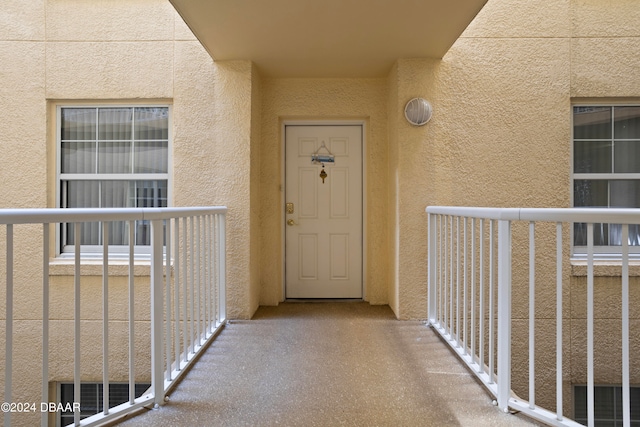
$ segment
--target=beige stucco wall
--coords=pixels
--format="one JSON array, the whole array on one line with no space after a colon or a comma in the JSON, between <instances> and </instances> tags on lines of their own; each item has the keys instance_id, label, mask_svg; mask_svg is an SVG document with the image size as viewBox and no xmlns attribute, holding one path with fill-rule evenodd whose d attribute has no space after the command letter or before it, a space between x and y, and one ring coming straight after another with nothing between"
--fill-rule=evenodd
<instances>
[{"instance_id":1,"label":"beige stucco wall","mask_svg":"<svg viewBox=\"0 0 640 427\"><path fill-rule=\"evenodd\" d=\"M405 188L400 197L401 210L415 219L399 224L400 235L405 234L410 241L402 240L400 259L406 259L410 253L426 254L426 238L411 240L414 235L426 236L426 215L415 214L428 205L491 206L568 206L570 201L570 100L569 91L570 39L534 38L536 34L495 34L494 14L518 8L511 3L490 2L468 29L441 61L417 60L400 60L397 67L400 105L393 114L402 117L402 105L412 97L421 96L430 100L435 108L431 123L421 128L411 128L401 117L398 132L401 183ZM426 267L408 265L401 269L401 286L406 286L408 295L415 293L409 288L422 286L426 281ZM426 305L406 306L402 317L413 318L426 316ZM549 5L550 17L558 15L557 5ZM534 12L539 13L546 8L536 7ZM538 173L542 168L549 173Z\"/></svg>"},{"instance_id":2,"label":"beige stucco wall","mask_svg":"<svg viewBox=\"0 0 640 427\"><path fill-rule=\"evenodd\" d=\"M391 194L390 219L396 210L408 215L390 222L398 225L393 231L396 266L392 305L400 318L420 318L426 315L423 286L426 281L426 268L412 257L426 254L426 239L415 239L415 235L426 236L426 217L417 214L427 205L571 207L571 101L591 100L595 102L638 101L640 97L640 81L636 78L640 63L639 11L634 1L625 1L612 4L596 1L547 1L532 3L509 0L491 0L441 61L399 60L389 79L398 83L397 109L389 112L390 143L397 142L397 150L390 145L390 179L399 173L398 195ZM570 260L569 230L565 230L563 276L565 409L571 414L571 383L585 383L584 356L578 356L584 347L584 278L574 276ZM544 255L538 266L537 334L539 384L537 402L555 408L554 379L551 369L555 367L555 266L552 257ZM514 389L526 398L527 358L521 356L527 347L527 300L526 239L514 246L513 315ZM596 348L610 348L619 332L619 288L611 284L620 278L598 278L595 293L604 299L596 313ZM403 120L400 105L415 96L425 97L435 105L432 121L423 128L408 128ZM605 352L597 356L597 377L600 382L620 383L617 355L607 365ZM543 228L538 253L554 254L553 227ZM514 229L514 237L526 238L526 231L519 226ZM639 303L637 292L632 291L632 307ZM637 348L640 337L634 336L631 347ZM638 313L633 311L632 328L638 321Z\"/></svg>"},{"instance_id":3,"label":"beige stucco wall","mask_svg":"<svg viewBox=\"0 0 640 427\"><path fill-rule=\"evenodd\" d=\"M399 148L398 129L401 117L397 114L387 114L388 146L388 168L385 172L388 184L387 203L386 211L388 228L387 227L388 250L387 262L389 266L388 278L389 282L388 289L388 297L389 305L395 313L399 313L399 290L398 281L399 245L398 226L399 216L397 199L399 182L398 169L398 152ZM387 81L387 112L395 112L400 101L398 91L398 67L396 63L389 73Z\"/></svg>"},{"instance_id":4,"label":"beige stucco wall","mask_svg":"<svg viewBox=\"0 0 640 427\"><path fill-rule=\"evenodd\" d=\"M102 2L70 2L53 0L11 0L3 2L0 18L0 105L5 114L0 124L0 142L7 152L0 158L1 208L30 208L55 207L56 142L55 137L56 105L60 103L89 104L114 103L159 103L171 106L171 204L175 206L228 205L227 233L228 312L229 318L249 318L257 308L259 295L258 263L259 245L257 174L259 159L252 151L259 152L260 122L256 105L260 104L259 81L249 60L216 64L195 38L167 0L146 0ZM21 226L16 229L15 327L15 357L13 401L40 402L41 306L41 227ZM51 265L52 318L51 381L72 380L70 367L72 319L67 305L74 300L67 266L57 262ZM95 304L100 300L100 277L83 278L82 337L101 336L101 330L94 318L102 309ZM113 277L110 288L113 342L127 342L120 312L126 308L126 288L122 283L124 277ZM148 345L148 291L148 268L135 278L139 297L141 322L137 330L142 355ZM100 345L87 340L82 349L83 380L101 380L101 363L95 351ZM114 380L124 378L122 353L114 354L112 372ZM14 417L14 425L35 425L39 415ZM139 360L140 380L144 380L148 369L142 356ZM4 231L2 227L0 249L4 253ZM5 306L0 305L0 317L5 318ZM3 343L0 366L4 367L4 347ZM4 302L4 279L1 296Z\"/></svg>"},{"instance_id":5,"label":"beige stucco wall","mask_svg":"<svg viewBox=\"0 0 640 427\"><path fill-rule=\"evenodd\" d=\"M489 1L477 18L441 61L423 60L399 60L396 66L398 99L396 110L389 113L397 116L397 169L391 174L398 174L398 194L394 197L397 211L403 213L396 221L397 251L396 292L398 296L397 316L403 319L426 318L426 269L427 219L423 209L428 205L562 207L570 206L570 51L571 42L564 28L568 25L568 3L551 2L544 6L529 7L523 3ZM514 389L525 396L527 372L521 350L526 349L526 271L517 264L514 276ZM404 103L417 95L432 101L435 110L430 123L420 129L409 126L402 116ZM541 303L539 316L540 349L554 343L555 313L547 303ZM554 352L541 350L537 364L540 384L554 384ZM543 273L537 301L548 301L548 295L554 295L553 281ZM529 19L557 21L558 15L566 17L559 29L554 25L539 27L527 24ZM523 29L512 20L522 15ZM537 403L554 404L554 400L545 401L541 395ZM570 343L568 326L565 344ZM514 257L523 251L516 247ZM565 300L570 301L568 285ZM545 396L552 396L543 386ZM565 272L565 284L570 277Z\"/></svg>"},{"instance_id":6,"label":"beige stucco wall","mask_svg":"<svg viewBox=\"0 0 640 427\"><path fill-rule=\"evenodd\" d=\"M274 305L282 300L283 121L290 120L361 120L365 123L366 299L374 304L389 304L400 319L426 318L426 205L566 207L571 205L571 100L640 101L640 29L640 11L635 0L620 0L613 4L596 0L542 0L538 2L491 0L442 60L400 59L384 78L374 79L265 79L250 61L214 62L166 0L149 0L71 3L59 0L7 0L0 14L0 59L0 92L0 106L5 115L0 124L0 144L8 148L0 158L0 183L0 208L55 206L55 105L60 102L87 103L165 103L172 106L172 205L228 205L228 305L230 318L250 318L259 304ZM17 353L22 359L39 350L38 310L41 305L39 227L17 229L16 307ZM565 382L583 382L582 361L578 355L583 331L584 278L572 272L568 243L565 249ZM553 342L555 312L546 298L554 293L554 273L541 268L538 315L542 327L538 343ZM525 267L517 262L514 277L514 349L526 347L525 277ZM19 382L13 400L38 401L40 366L25 363L15 370ZM416 96L428 98L435 108L430 124L418 128L408 125L403 116L404 103ZM616 287L608 277L596 283L606 304L598 313L598 329L616 317ZM62 266L53 267L55 301L70 301L68 278ZM69 329L70 322L63 304L53 309L57 334ZM516 390L524 390L526 359L514 359ZM539 373L554 365L553 352L542 346ZM67 360L54 361L53 379L64 379ZM123 289L115 278L112 305L117 312ZM96 326L88 312L83 326L89 331ZM135 279L142 290L148 278L143 272ZM514 258L522 257L527 248L516 244ZM640 306L634 278L632 306ZM541 248L553 249L553 242L543 238ZM4 230L0 232L0 251L4 251ZM554 381L543 373L542 382L550 385ZM89 278L86 287L93 288L97 278ZM0 304L0 317L4 317L5 304ZM640 314L632 310L635 326ZM554 395L541 391L552 402Z\"/></svg>"},{"instance_id":7,"label":"beige stucco wall","mask_svg":"<svg viewBox=\"0 0 640 427\"><path fill-rule=\"evenodd\" d=\"M262 113L262 92L261 79L258 70L252 65L251 76L251 121L250 188L250 210L251 214L250 221L251 226L250 261L250 289L249 314L252 315L258 307L260 301L262 280L261 275L261 252L263 248L261 242L262 235L261 220L261 173Z\"/></svg>"}]
</instances>

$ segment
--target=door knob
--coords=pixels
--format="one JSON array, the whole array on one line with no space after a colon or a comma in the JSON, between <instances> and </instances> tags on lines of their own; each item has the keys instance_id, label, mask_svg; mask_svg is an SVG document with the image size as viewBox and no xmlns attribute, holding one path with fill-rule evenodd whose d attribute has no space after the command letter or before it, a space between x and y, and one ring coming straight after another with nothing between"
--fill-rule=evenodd
<instances>
[{"instance_id":1,"label":"door knob","mask_svg":"<svg viewBox=\"0 0 640 427\"><path fill-rule=\"evenodd\" d=\"M295 225L295 221L293 219L289 219L288 221L287 219L287 225L291 226Z\"/></svg>"}]
</instances>

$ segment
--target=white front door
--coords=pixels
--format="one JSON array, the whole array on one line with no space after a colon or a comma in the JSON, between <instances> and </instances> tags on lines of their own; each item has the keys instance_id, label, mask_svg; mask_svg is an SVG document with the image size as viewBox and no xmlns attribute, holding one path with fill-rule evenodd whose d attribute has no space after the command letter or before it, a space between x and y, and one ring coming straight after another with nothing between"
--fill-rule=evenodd
<instances>
[{"instance_id":1,"label":"white front door","mask_svg":"<svg viewBox=\"0 0 640 427\"><path fill-rule=\"evenodd\" d=\"M285 280L286 298L362 298L363 220L362 169L363 135L362 126L356 125L307 126L299 125L287 125L285 134L286 168L285 261L286 269ZM334 156L335 163L316 164L312 160L314 152L321 156ZM322 170L327 174L323 179L321 175Z\"/></svg>"}]
</instances>

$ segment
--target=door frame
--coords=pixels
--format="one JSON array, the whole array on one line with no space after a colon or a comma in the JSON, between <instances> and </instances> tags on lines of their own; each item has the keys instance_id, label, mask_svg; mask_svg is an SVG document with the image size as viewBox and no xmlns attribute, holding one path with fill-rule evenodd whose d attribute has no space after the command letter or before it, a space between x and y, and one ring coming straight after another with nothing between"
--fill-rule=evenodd
<instances>
[{"instance_id":1,"label":"door frame","mask_svg":"<svg viewBox=\"0 0 640 427\"><path fill-rule=\"evenodd\" d=\"M281 270L282 279L281 288L281 302L286 301L286 227L284 226L286 218L285 208L286 200L286 126L361 126L362 130L362 246L362 301L368 301L366 272L367 270L367 232L365 219L367 216L367 183L366 179L367 164L366 160L367 150L367 119L283 119L280 124L281 144L281 168L280 205L281 243L281 255L282 259Z\"/></svg>"}]
</instances>

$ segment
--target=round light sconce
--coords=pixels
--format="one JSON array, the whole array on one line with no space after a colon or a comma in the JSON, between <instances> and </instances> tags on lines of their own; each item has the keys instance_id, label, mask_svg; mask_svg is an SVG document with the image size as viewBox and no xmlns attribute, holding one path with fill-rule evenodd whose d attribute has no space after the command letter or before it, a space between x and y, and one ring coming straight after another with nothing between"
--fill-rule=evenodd
<instances>
[{"instance_id":1,"label":"round light sconce","mask_svg":"<svg viewBox=\"0 0 640 427\"><path fill-rule=\"evenodd\" d=\"M422 98L412 98L405 106L405 117L409 123L415 126L420 126L424 125L431 119L433 110L431 104L426 100Z\"/></svg>"}]
</instances>

